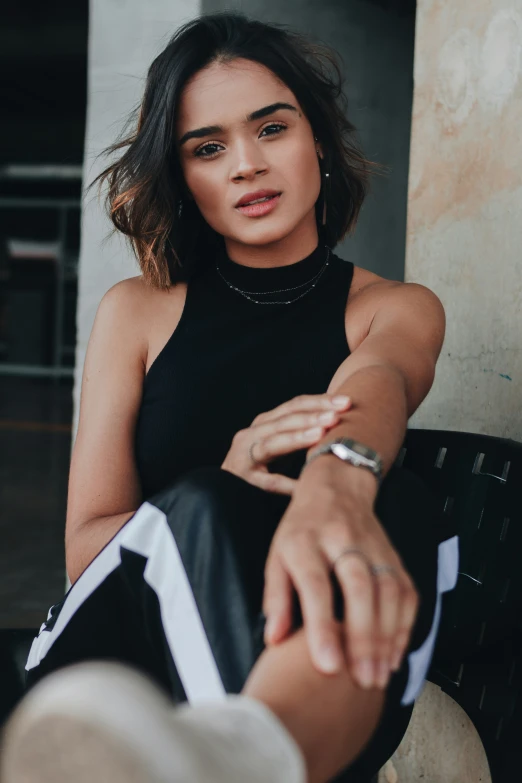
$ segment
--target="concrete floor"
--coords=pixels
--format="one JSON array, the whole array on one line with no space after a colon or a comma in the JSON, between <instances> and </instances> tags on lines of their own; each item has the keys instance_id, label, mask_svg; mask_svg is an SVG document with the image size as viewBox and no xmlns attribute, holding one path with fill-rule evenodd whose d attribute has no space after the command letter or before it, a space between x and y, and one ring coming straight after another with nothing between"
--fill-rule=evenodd
<instances>
[{"instance_id":1,"label":"concrete floor","mask_svg":"<svg viewBox=\"0 0 522 783\"><path fill-rule=\"evenodd\" d=\"M379 773L378 783L493 783L485 751L477 731L465 711L437 686L427 681L416 702L407 731L399 747ZM514 783L518 778L514 777L508 783Z\"/></svg>"},{"instance_id":2,"label":"concrete floor","mask_svg":"<svg viewBox=\"0 0 522 783\"><path fill-rule=\"evenodd\" d=\"M72 380L39 379L1 376L0 384L0 628L38 628L46 618L49 607L63 596L65 587L64 533L71 440L72 402Z\"/></svg>"}]
</instances>

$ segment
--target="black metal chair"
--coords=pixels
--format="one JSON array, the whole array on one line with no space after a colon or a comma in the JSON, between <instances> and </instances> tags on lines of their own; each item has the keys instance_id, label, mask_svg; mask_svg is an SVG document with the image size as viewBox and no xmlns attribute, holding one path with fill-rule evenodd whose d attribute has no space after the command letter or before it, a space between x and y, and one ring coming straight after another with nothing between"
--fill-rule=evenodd
<instances>
[{"instance_id":1,"label":"black metal chair","mask_svg":"<svg viewBox=\"0 0 522 783\"><path fill-rule=\"evenodd\" d=\"M409 429L397 462L422 477L434 492L440 511L440 542L458 533L460 542L459 578L455 590L443 594L441 623L428 680L439 686L464 709L476 727L486 751L494 783L511 783L519 778L517 753L522 727L522 700L519 696L522 677L522 567L519 563L522 553L522 444L505 439L460 432ZM37 630L0 630L0 724L23 695L24 667L30 645Z\"/></svg>"},{"instance_id":2,"label":"black metal chair","mask_svg":"<svg viewBox=\"0 0 522 783\"><path fill-rule=\"evenodd\" d=\"M435 493L441 514L441 541L458 533L460 541L459 575L456 589L443 595L441 625L428 680L436 684L466 711L477 730L485 749L494 783L509 783L520 778L517 754L522 725L522 706L520 695L522 664L522 569L520 562L522 551L522 444L505 439L466 433L428 430L409 430L398 459L400 463L423 478Z\"/></svg>"}]
</instances>

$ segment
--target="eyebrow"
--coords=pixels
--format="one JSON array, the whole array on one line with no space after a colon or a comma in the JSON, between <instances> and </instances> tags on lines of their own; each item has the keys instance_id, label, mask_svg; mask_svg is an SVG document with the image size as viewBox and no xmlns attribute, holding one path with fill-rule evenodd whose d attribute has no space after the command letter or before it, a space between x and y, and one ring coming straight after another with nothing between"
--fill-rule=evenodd
<instances>
[{"instance_id":1,"label":"eyebrow","mask_svg":"<svg viewBox=\"0 0 522 783\"><path fill-rule=\"evenodd\" d=\"M297 112L297 108L291 104L283 102L277 102L256 110L246 116L246 122L249 122L260 119L282 109L285 109ZM217 125L212 125L189 131L182 136L179 142L180 147L191 138L201 138L210 135L224 132L224 127Z\"/></svg>"}]
</instances>

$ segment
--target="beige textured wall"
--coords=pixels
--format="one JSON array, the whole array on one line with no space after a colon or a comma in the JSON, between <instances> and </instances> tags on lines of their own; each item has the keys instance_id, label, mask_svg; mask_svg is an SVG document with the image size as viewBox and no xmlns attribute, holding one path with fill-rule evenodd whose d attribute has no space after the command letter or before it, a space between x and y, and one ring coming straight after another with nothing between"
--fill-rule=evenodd
<instances>
[{"instance_id":1,"label":"beige textured wall","mask_svg":"<svg viewBox=\"0 0 522 783\"><path fill-rule=\"evenodd\" d=\"M432 287L445 305L448 323L446 339L433 390L409 424L413 426L454 429L522 439L522 417L520 412L522 363L522 0L418 0L414 76L415 81L410 164L406 279Z\"/></svg>"}]
</instances>

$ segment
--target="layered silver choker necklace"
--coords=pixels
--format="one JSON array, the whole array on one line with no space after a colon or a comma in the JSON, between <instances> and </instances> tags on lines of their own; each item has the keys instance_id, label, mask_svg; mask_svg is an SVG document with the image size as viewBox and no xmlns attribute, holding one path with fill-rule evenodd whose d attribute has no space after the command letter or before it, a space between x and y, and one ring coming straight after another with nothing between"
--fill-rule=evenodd
<instances>
[{"instance_id":1,"label":"layered silver choker necklace","mask_svg":"<svg viewBox=\"0 0 522 783\"><path fill-rule=\"evenodd\" d=\"M329 263L330 248L327 248L327 254L325 262L317 274L310 280L304 283L294 287L265 292L256 292L244 291L233 285L224 278L216 262L216 269L223 280L231 289L239 293L245 298L257 304L277 305L282 304L290 304L305 296L309 292L316 286L319 280ZM272 294L295 290L311 283L313 284L303 293L291 300L285 301L261 301L252 298L249 294L260 295Z\"/></svg>"}]
</instances>

